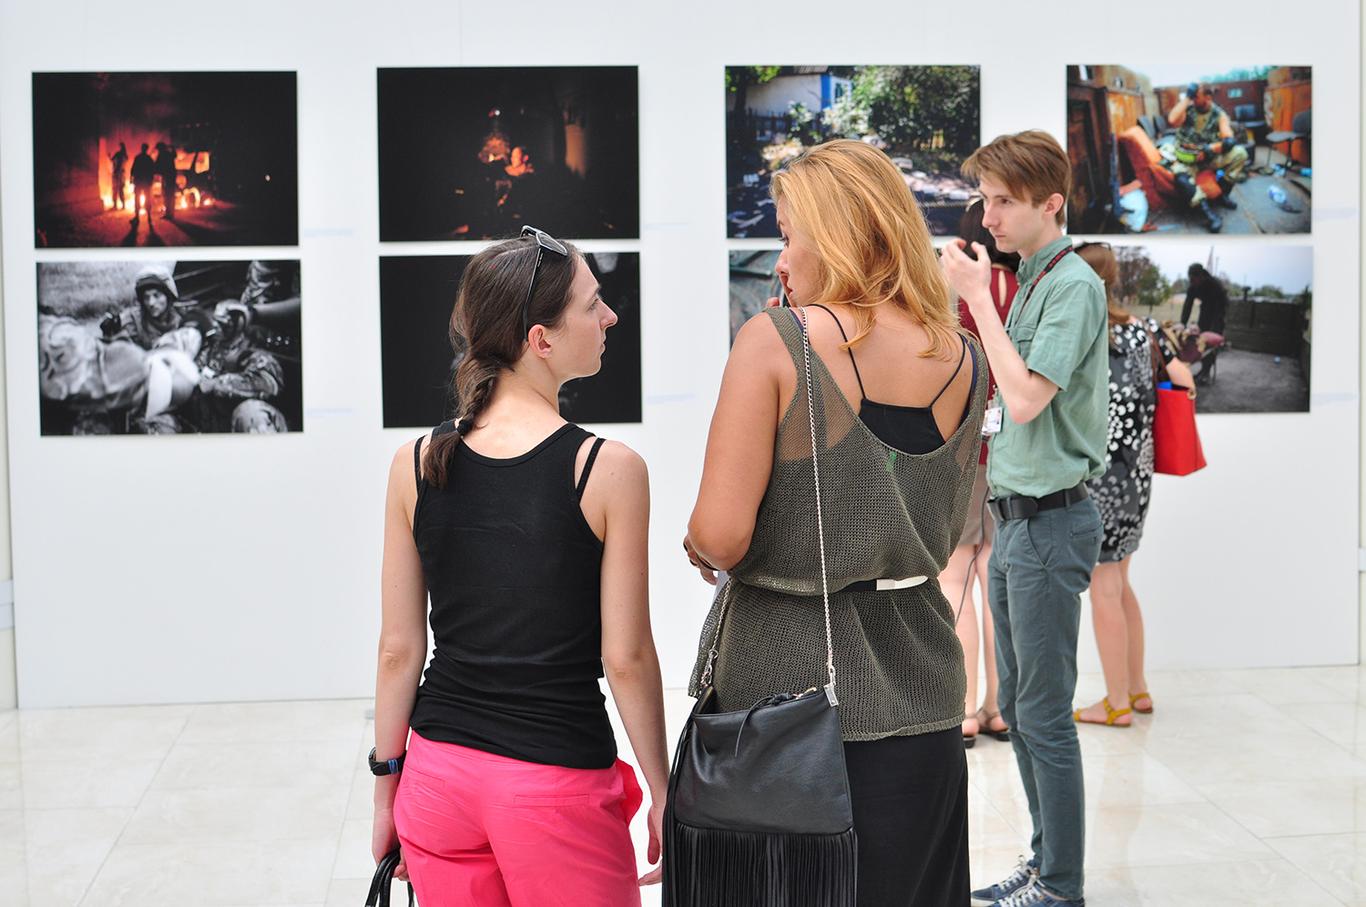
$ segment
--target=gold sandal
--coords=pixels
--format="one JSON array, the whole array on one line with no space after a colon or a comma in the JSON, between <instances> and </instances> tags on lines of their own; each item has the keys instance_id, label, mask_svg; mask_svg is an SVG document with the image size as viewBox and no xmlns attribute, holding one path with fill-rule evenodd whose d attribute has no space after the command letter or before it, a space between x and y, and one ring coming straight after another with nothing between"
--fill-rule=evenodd
<instances>
[{"instance_id":1,"label":"gold sandal","mask_svg":"<svg viewBox=\"0 0 1366 907\"><path fill-rule=\"evenodd\" d=\"M1118 725L1117 720L1125 715L1129 715L1134 711L1130 708L1113 709L1106 696L1101 702L1106 712L1106 717L1104 721L1099 721L1082 717L1082 710L1074 710L1073 715L1075 723L1087 723L1115 727L1128 727L1132 725Z\"/></svg>"},{"instance_id":2,"label":"gold sandal","mask_svg":"<svg viewBox=\"0 0 1366 907\"><path fill-rule=\"evenodd\" d=\"M1141 714L1153 714L1153 701L1150 693L1145 691L1129 695L1129 700L1134 712ZM1141 708L1137 706L1137 702L1143 699L1147 699L1149 703L1146 708Z\"/></svg>"}]
</instances>

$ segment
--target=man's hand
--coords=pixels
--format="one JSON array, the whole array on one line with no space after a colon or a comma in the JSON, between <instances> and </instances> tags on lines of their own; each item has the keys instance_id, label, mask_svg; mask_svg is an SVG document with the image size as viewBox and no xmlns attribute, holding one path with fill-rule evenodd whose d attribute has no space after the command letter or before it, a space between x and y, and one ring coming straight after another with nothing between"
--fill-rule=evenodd
<instances>
[{"instance_id":1,"label":"man's hand","mask_svg":"<svg viewBox=\"0 0 1366 907\"><path fill-rule=\"evenodd\" d=\"M964 240L955 238L944 247L940 256L941 270L952 289L966 302L976 318L976 309L983 305L991 306L990 285L990 262L986 248L982 244L974 242L971 248L977 258L970 258L965 251L966 244Z\"/></svg>"}]
</instances>

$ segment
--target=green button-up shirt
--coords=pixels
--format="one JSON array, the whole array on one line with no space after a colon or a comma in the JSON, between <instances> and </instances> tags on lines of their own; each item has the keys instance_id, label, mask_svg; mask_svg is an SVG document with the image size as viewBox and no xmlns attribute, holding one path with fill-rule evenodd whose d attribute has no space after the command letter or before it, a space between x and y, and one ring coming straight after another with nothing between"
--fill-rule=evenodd
<instances>
[{"instance_id":1,"label":"green button-up shirt","mask_svg":"<svg viewBox=\"0 0 1366 907\"><path fill-rule=\"evenodd\" d=\"M1108 413L1108 323L1106 298L1102 282L1090 266L1076 254L1065 255L1030 292L1034 280L1058 253L1071 245L1071 239L1062 237L1022 262L1018 274L1020 288L1006 320L1005 330L1029 369L1059 386L1057 393L1039 415L1024 425L1012 422L1008 410L1003 414L1002 430L989 441L988 480L994 496L1015 495L1038 497L1077 485L1081 481L1101 475L1105 468ZM997 394L998 405L1005 407L1004 399Z\"/></svg>"}]
</instances>

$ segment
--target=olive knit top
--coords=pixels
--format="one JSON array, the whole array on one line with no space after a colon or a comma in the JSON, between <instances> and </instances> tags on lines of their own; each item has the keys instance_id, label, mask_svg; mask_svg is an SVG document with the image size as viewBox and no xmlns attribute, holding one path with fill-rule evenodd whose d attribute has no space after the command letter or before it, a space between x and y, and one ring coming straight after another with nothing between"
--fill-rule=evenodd
<instances>
[{"instance_id":1,"label":"olive knit top","mask_svg":"<svg viewBox=\"0 0 1366 907\"><path fill-rule=\"evenodd\" d=\"M862 422L814 350L811 356L816 435L822 446L819 460L839 712L844 740L862 741L940 731L962 723L965 688L963 652L955 632L955 612L937 583L964 526L977 467L987 383L983 354L975 340L968 340L974 381L960 426L942 445L926 453L902 452L885 444ZM772 476L758 512L750 549L730 573L704 625L689 692L696 696L699 676L723 606L727 611L713 676L718 709L745 709L774 692L798 692L825 684L825 632L801 324L790 310L775 308L768 312L797 368L797 390L777 429ZM899 588L873 589L876 580L894 580Z\"/></svg>"}]
</instances>

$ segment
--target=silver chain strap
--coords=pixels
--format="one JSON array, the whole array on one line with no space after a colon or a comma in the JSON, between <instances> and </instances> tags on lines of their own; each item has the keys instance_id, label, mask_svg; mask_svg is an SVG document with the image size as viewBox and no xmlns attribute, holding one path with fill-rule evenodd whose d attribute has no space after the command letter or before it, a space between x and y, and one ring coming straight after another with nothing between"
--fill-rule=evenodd
<instances>
[{"instance_id":1,"label":"silver chain strap","mask_svg":"<svg viewBox=\"0 0 1366 907\"><path fill-rule=\"evenodd\" d=\"M811 438L811 449L815 490L815 501L820 559L825 630L827 646L827 663L828 682L825 691L832 705L839 704L835 693L836 672L834 664L832 627L831 623L825 543L824 539L821 488L817 451L819 445L817 437L814 404L813 381L811 371L811 352L806 309L802 306L799 310L802 326L804 367Z\"/></svg>"},{"instance_id":2,"label":"silver chain strap","mask_svg":"<svg viewBox=\"0 0 1366 907\"><path fill-rule=\"evenodd\" d=\"M811 370L811 354L805 307L799 309L802 328L804 367L812 448L813 473L815 482L815 499L821 571L824 623L827 647L826 665L828 682L824 689L831 706L838 706L838 701L835 692L836 671L834 665L833 640L823 525L820 478L817 451L818 444L814 411L814 397ZM710 685L730 596L730 582L718 593L723 596L712 641L703 671L699 677L699 686L704 688Z\"/></svg>"}]
</instances>

